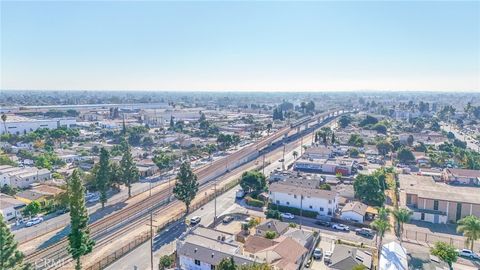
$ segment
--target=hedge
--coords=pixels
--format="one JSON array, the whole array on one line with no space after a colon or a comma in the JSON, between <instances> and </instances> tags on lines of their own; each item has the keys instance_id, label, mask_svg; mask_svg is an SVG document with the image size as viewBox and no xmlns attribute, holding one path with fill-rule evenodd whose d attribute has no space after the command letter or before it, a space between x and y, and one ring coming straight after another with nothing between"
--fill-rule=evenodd
<instances>
[{"instance_id":1,"label":"hedge","mask_svg":"<svg viewBox=\"0 0 480 270\"><path fill-rule=\"evenodd\" d=\"M286 212L291 213L295 215L299 215L300 217L300 210L301 209L292 207L279 205L273 203L269 205L269 209L281 211L279 212ZM311 218L315 218L318 216L318 212L309 210L302 210L301 212L301 216Z\"/></svg>"},{"instance_id":2,"label":"hedge","mask_svg":"<svg viewBox=\"0 0 480 270\"><path fill-rule=\"evenodd\" d=\"M245 200L247 205L254 207L258 207L260 208L264 206L264 202L260 200L254 199L250 197L246 197Z\"/></svg>"}]
</instances>

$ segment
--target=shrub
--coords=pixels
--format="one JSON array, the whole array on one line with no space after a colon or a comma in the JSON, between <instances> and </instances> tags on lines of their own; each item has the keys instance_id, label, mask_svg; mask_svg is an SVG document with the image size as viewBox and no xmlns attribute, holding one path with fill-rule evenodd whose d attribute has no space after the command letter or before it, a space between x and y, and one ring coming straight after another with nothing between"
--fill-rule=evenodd
<instances>
[{"instance_id":1,"label":"shrub","mask_svg":"<svg viewBox=\"0 0 480 270\"><path fill-rule=\"evenodd\" d=\"M270 209L266 211L266 216L267 218L271 218L279 220L282 220L281 216L281 212L277 210Z\"/></svg>"},{"instance_id":2,"label":"shrub","mask_svg":"<svg viewBox=\"0 0 480 270\"><path fill-rule=\"evenodd\" d=\"M247 205L254 207L258 207L260 208L264 206L264 202L260 200L254 199L249 196L248 195L245 199Z\"/></svg>"},{"instance_id":3,"label":"shrub","mask_svg":"<svg viewBox=\"0 0 480 270\"><path fill-rule=\"evenodd\" d=\"M272 231L267 231L265 235L265 238L270 239L274 239L276 236L276 232Z\"/></svg>"},{"instance_id":4,"label":"shrub","mask_svg":"<svg viewBox=\"0 0 480 270\"><path fill-rule=\"evenodd\" d=\"M302 216L310 218L316 218L319 212L307 210L302 210L301 212L299 208L297 208L273 204L270 204L269 208L272 209L277 210L281 212L286 212L291 213L295 215L300 215L300 211L301 213L301 217Z\"/></svg>"}]
</instances>

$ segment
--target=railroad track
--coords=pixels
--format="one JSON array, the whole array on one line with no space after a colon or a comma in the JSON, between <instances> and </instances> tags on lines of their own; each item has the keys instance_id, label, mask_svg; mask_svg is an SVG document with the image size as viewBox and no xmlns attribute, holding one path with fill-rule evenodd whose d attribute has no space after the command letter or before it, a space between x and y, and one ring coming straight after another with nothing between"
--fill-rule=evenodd
<instances>
[{"instance_id":1,"label":"railroad track","mask_svg":"<svg viewBox=\"0 0 480 270\"><path fill-rule=\"evenodd\" d=\"M97 247L103 245L111 240L141 223L145 222L152 206L155 214L168 209L173 205L170 201L165 205L165 199L170 198L173 187L169 187L153 194L145 199L125 208L89 225L92 238L98 241ZM244 148L236 152L231 155L213 162L209 165L194 170L199 179L199 182L202 187L201 191L207 190L211 185L210 179L217 177L216 173L219 171L223 174L229 171L231 166L238 167L238 163L232 166L228 164L228 160L241 160L248 157L253 153L269 145L274 141L288 133L293 129L286 127L253 145ZM53 261L66 258L70 258L67 250L68 240L65 236L59 241L42 249L33 252L26 257L26 261L33 263L40 261ZM100 235L106 235L106 237L98 239ZM158 209L164 206L168 208ZM164 203L158 204L159 200ZM39 269L50 269L40 267ZM126 215L129 218L125 219Z\"/></svg>"}]
</instances>

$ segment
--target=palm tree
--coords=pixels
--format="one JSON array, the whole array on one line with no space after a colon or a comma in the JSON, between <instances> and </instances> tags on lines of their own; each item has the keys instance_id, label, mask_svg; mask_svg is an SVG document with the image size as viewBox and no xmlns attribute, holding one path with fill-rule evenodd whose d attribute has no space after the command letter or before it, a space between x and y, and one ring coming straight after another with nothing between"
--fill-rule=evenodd
<instances>
[{"instance_id":1,"label":"palm tree","mask_svg":"<svg viewBox=\"0 0 480 270\"><path fill-rule=\"evenodd\" d=\"M297 151L293 151L292 156L293 154L294 159L296 159L298 155L298 152Z\"/></svg>"},{"instance_id":2,"label":"palm tree","mask_svg":"<svg viewBox=\"0 0 480 270\"><path fill-rule=\"evenodd\" d=\"M7 116L6 114L2 114L1 116L1 120L2 120L4 125L5 133L8 133L6 125Z\"/></svg>"},{"instance_id":3,"label":"palm tree","mask_svg":"<svg viewBox=\"0 0 480 270\"><path fill-rule=\"evenodd\" d=\"M390 222L389 221L389 211L386 209L382 207L383 208L379 208L377 217L371 224L372 228L373 228L377 231L377 235L376 237L378 241L377 242L377 255L380 259L380 255L383 238L386 232L390 230L391 226Z\"/></svg>"},{"instance_id":4,"label":"palm tree","mask_svg":"<svg viewBox=\"0 0 480 270\"><path fill-rule=\"evenodd\" d=\"M398 233L400 241L401 243L402 239L402 237L404 230L403 224L404 226L404 224L409 222L411 217L413 214L412 212L407 209L403 208L399 209L395 209L397 210L393 211L393 215L397 223L398 227Z\"/></svg>"},{"instance_id":5,"label":"palm tree","mask_svg":"<svg viewBox=\"0 0 480 270\"><path fill-rule=\"evenodd\" d=\"M474 251L473 250L473 246L475 241L479 239L480 239L480 218L477 217L472 215L470 215L461 219L457 222L458 226L457 228L457 232L462 233L466 238L466 244L470 246L470 250Z\"/></svg>"}]
</instances>

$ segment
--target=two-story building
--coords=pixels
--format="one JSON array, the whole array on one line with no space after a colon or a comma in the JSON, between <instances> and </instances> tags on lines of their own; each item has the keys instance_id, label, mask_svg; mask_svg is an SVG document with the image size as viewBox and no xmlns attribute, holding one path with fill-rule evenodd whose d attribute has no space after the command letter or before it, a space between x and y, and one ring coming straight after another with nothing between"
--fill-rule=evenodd
<instances>
[{"instance_id":1,"label":"two-story building","mask_svg":"<svg viewBox=\"0 0 480 270\"><path fill-rule=\"evenodd\" d=\"M480 216L480 189L477 187L455 186L440 182L435 182L432 176L426 176L407 174L399 174L400 192L400 205L409 208L413 213L412 219L435 223L440 223L455 222L464 217L470 215Z\"/></svg>"},{"instance_id":2,"label":"two-story building","mask_svg":"<svg viewBox=\"0 0 480 270\"><path fill-rule=\"evenodd\" d=\"M301 182L289 183L284 181L282 182L276 182L271 184L269 188L270 199L272 203L279 205L297 208L305 210L318 212L318 216L333 216L338 207L339 196L336 191L319 189L318 187L305 185L300 185Z\"/></svg>"},{"instance_id":3,"label":"two-story building","mask_svg":"<svg viewBox=\"0 0 480 270\"><path fill-rule=\"evenodd\" d=\"M455 168L447 168L443 170L442 178L443 180L449 183L455 184L472 185L480 185L480 170L461 169Z\"/></svg>"}]
</instances>

